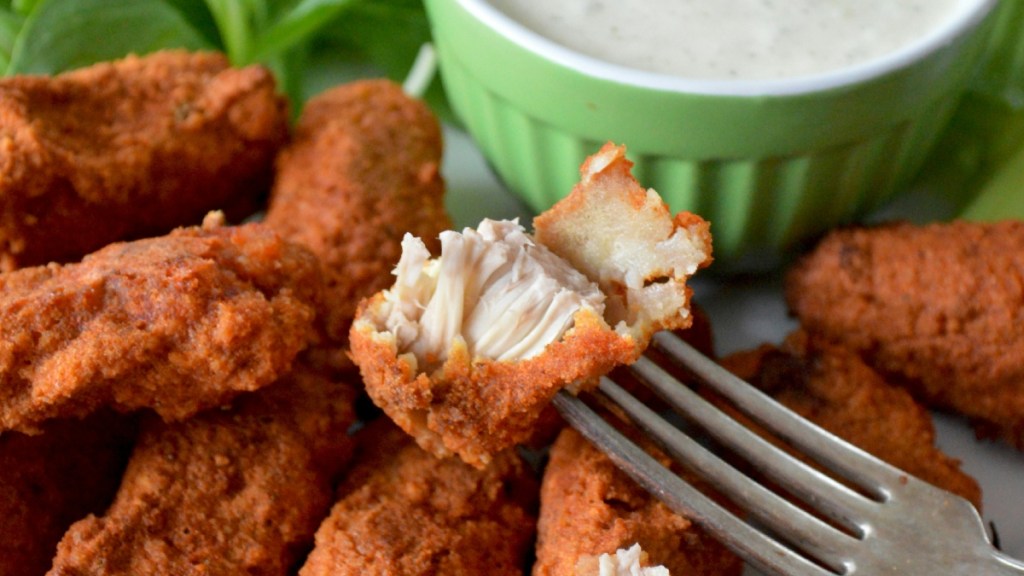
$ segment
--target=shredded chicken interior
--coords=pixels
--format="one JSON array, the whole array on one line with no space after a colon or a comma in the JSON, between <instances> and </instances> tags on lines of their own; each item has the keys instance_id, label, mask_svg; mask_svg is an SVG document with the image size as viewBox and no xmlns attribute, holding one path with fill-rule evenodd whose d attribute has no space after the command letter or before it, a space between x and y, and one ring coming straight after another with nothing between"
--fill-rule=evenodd
<instances>
[{"instance_id":1,"label":"shredded chicken interior","mask_svg":"<svg viewBox=\"0 0 1024 576\"><path fill-rule=\"evenodd\" d=\"M641 550L640 544L634 544L630 549L618 549L614 555L605 553L597 557L582 557L576 567L576 576L670 576L669 570L663 566L643 567L642 563L646 560L646 553Z\"/></svg>"},{"instance_id":2,"label":"shredded chicken interior","mask_svg":"<svg viewBox=\"0 0 1024 576\"><path fill-rule=\"evenodd\" d=\"M467 227L463 232L447 231L441 234L442 254L434 260L420 239L407 234L403 241L403 253L395 270L396 284L386 293L388 330L396 335L399 349L432 362L444 362L454 341L462 339L473 356L501 360L523 360L540 354L548 344L557 341L572 325L577 311L588 307L603 316L605 296L596 285L566 261L535 241L516 221L483 220L476 230Z\"/></svg>"}]
</instances>

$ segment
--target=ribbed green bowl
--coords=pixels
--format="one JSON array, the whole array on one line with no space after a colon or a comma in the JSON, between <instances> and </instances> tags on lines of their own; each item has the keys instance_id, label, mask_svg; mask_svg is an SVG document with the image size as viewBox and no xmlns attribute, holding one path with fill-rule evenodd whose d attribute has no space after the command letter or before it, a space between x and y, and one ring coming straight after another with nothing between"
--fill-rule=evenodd
<instances>
[{"instance_id":1,"label":"ribbed green bowl","mask_svg":"<svg viewBox=\"0 0 1024 576\"><path fill-rule=\"evenodd\" d=\"M480 0L426 0L443 79L451 105L503 181L536 211L543 211L573 188L581 161L608 140L626 145L640 183L656 189L673 209L696 212L712 223L716 271L725 272L765 269L775 265L789 249L831 227L856 220L894 195L911 179L948 120L982 47L988 25L978 21L929 51L883 73L819 90L783 89L770 94L736 95L689 92L635 84L578 70L545 52L549 42L533 42L529 32L508 35L506 26L493 27L496 12Z\"/></svg>"}]
</instances>

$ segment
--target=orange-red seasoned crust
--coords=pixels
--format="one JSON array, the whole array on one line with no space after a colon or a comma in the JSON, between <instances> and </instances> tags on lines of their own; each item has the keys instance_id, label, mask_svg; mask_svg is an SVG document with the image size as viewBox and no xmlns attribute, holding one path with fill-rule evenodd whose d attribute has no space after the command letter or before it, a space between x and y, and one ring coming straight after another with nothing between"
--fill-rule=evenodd
<instances>
[{"instance_id":1,"label":"orange-red seasoned crust","mask_svg":"<svg viewBox=\"0 0 1024 576\"><path fill-rule=\"evenodd\" d=\"M463 345L456 345L443 365L427 373L410 355L399 353L396 340L387 333L377 332L369 322L358 322L353 328L352 353L359 366L371 398L403 429L416 438L423 448L439 456L457 455L467 462L480 466L489 461L491 455L525 440L534 432L537 419L558 391L634 359L635 349L633 342L616 335L599 319L590 314L583 314L576 317L576 324L560 341L549 345L542 355L519 361L475 361ZM384 296L378 295L365 303L370 309Z\"/></svg>"},{"instance_id":2,"label":"orange-red seasoned crust","mask_svg":"<svg viewBox=\"0 0 1024 576\"><path fill-rule=\"evenodd\" d=\"M316 534L316 545L299 575L304 576L333 576L375 574L400 576L471 575L521 576L525 570L535 529L536 482L525 463L512 451L497 455L485 469L478 470L456 459L439 459L419 448L406 434L384 420L376 421L357 435L359 455L355 466L339 489L339 500Z\"/></svg>"},{"instance_id":3,"label":"orange-red seasoned crust","mask_svg":"<svg viewBox=\"0 0 1024 576\"><path fill-rule=\"evenodd\" d=\"M959 222L922 226L895 224L873 228L847 229L831 233L787 275L787 301L807 330L858 351L866 361L893 381L902 384L931 406L962 413L974 422L980 435L1001 438L1024 450L1024 394L1020 385L1024 378L1024 222L1011 221L991 224Z\"/></svg>"},{"instance_id":4,"label":"orange-red seasoned crust","mask_svg":"<svg viewBox=\"0 0 1024 576\"><path fill-rule=\"evenodd\" d=\"M356 388L301 368L270 387L238 398L230 409L207 411L183 422L168 424L153 418L145 423L114 502L103 515L90 516L73 525L61 542L49 576L151 574L289 576L312 543L316 528L331 506L334 482L352 454L352 441L346 432L354 420L353 403Z\"/></svg>"},{"instance_id":5,"label":"orange-red seasoned crust","mask_svg":"<svg viewBox=\"0 0 1024 576\"><path fill-rule=\"evenodd\" d=\"M905 391L889 384L854 353L844 348L816 339L798 331L789 337L780 349L765 345L753 351L736 354L723 360L723 365L744 379L763 390L791 409L824 428L882 459L920 478L964 497L980 508L981 492L977 482L961 470L959 462L945 455L935 445L935 431L930 415Z\"/></svg>"},{"instance_id":6,"label":"orange-red seasoned crust","mask_svg":"<svg viewBox=\"0 0 1024 576\"><path fill-rule=\"evenodd\" d=\"M285 242L264 225L219 228L212 217L205 228L179 229L168 236L112 245L85 258L83 263L21 270L0 276L0 430L36 431L41 423L54 417L80 417L106 405L120 411L151 407L166 420L180 420L206 408L220 406L239 393L267 386L290 369L293 359L313 338L315 313L323 287L315 258L307 250Z\"/></svg>"},{"instance_id":7,"label":"orange-red seasoned crust","mask_svg":"<svg viewBox=\"0 0 1024 576\"><path fill-rule=\"evenodd\" d=\"M0 80L0 125L3 129L0 158L0 271L49 263L74 261L110 242L163 234L178 226L198 224L209 209L227 210L232 217L250 214L269 188L274 156L289 135L285 101L276 93L274 79L267 69L255 66L234 70L222 54L170 51L99 64L52 77L32 76L13 77Z\"/></svg>"},{"instance_id":8,"label":"orange-red seasoned crust","mask_svg":"<svg viewBox=\"0 0 1024 576\"><path fill-rule=\"evenodd\" d=\"M439 171L442 152L440 125L427 106L403 93L400 86L384 79L349 83L317 95L305 105L292 141L277 158L277 171L266 221L286 238L310 248L321 261L327 286L323 315L328 341L317 347L330 365L347 365L348 331L359 300L389 286L393 280L391 271L401 254L401 241L406 232L422 238L432 252L439 251L438 234L452 226L443 204L444 184Z\"/></svg>"},{"instance_id":9,"label":"orange-red seasoned crust","mask_svg":"<svg viewBox=\"0 0 1024 576\"><path fill-rule=\"evenodd\" d=\"M541 412L559 390L584 388L617 365L632 362L642 353L655 329L687 327L690 323L688 278L711 259L707 224L695 217L672 217L654 191L643 191L630 175L622 147L607 146L585 164L582 182L564 202L537 218L538 234L532 237L515 222L484 220L477 229L441 233L441 255L434 259L420 240L406 236L393 287L362 302L350 334L352 359L359 365L370 396L391 418L435 455L457 454L472 465L484 466L492 454L529 438Z\"/></svg>"},{"instance_id":10,"label":"orange-red seasoned crust","mask_svg":"<svg viewBox=\"0 0 1024 576\"><path fill-rule=\"evenodd\" d=\"M42 434L31 436L10 432L0 434L0 559L0 574L7 576L38 576L48 570L60 539L72 523L91 513L99 513L109 504L117 490L135 434L135 420L104 412L83 420L62 420L48 423Z\"/></svg>"},{"instance_id":11,"label":"orange-red seasoned crust","mask_svg":"<svg viewBox=\"0 0 1024 576\"><path fill-rule=\"evenodd\" d=\"M533 576L558 576L575 574L581 560L629 548L638 543L647 555L648 564L666 566L672 575L734 576L740 574L742 567L740 560L684 517L678 515L637 485L604 455L573 429L567 427L552 446L541 489L541 510L538 526L537 559L532 572ZM654 448L650 452L668 466L670 460Z\"/></svg>"}]
</instances>

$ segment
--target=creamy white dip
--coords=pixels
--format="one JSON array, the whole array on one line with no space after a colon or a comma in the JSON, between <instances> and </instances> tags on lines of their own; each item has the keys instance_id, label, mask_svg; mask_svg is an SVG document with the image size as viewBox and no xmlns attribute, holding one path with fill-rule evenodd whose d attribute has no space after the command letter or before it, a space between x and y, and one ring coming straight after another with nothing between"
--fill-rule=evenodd
<instances>
[{"instance_id":1,"label":"creamy white dip","mask_svg":"<svg viewBox=\"0 0 1024 576\"><path fill-rule=\"evenodd\" d=\"M523 25L573 50L614 64L687 78L706 80L748 80L779 79L814 75L865 63L905 47L964 14L966 7L976 5L978 0L490 0L494 6Z\"/></svg>"}]
</instances>

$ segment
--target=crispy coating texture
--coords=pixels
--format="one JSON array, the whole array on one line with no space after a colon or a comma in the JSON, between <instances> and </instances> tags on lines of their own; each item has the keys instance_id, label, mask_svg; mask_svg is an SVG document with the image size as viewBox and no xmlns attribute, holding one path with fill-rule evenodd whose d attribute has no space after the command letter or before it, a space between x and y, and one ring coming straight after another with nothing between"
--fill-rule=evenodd
<instances>
[{"instance_id":1,"label":"crispy coating texture","mask_svg":"<svg viewBox=\"0 0 1024 576\"><path fill-rule=\"evenodd\" d=\"M541 509L538 525L537 557L532 576L564 576L573 574L580 559L629 548L637 542L648 555L648 565L664 565L674 575L738 576L742 570L741 561L703 531L646 492L615 466L610 460L573 429L565 428L552 447L541 487ZM667 466L671 461L655 448L647 448Z\"/></svg>"},{"instance_id":2,"label":"crispy coating texture","mask_svg":"<svg viewBox=\"0 0 1024 576\"><path fill-rule=\"evenodd\" d=\"M334 480L352 453L352 441L346 432L353 421L354 386L300 369L273 386L239 398L230 410L211 410L186 421L168 424L153 418L145 423L114 503L102 517L90 516L74 524L60 542L50 575L159 574L198 575L290 575L310 545L317 527L331 505Z\"/></svg>"},{"instance_id":3,"label":"crispy coating texture","mask_svg":"<svg viewBox=\"0 0 1024 576\"><path fill-rule=\"evenodd\" d=\"M422 238L430 251L439 251L438 234L452 226L443 204L444 184L439 169L442 153L442 139L439 124L426 105L405 95L399 86L387 80L356 81L328 90L311 99L304 108L293 139L277 158L277 171L266 221L285 237L310 248L322 261L327 288L324 313L327 340L317 349L324 360L335 366L352 365L346 354L348 333L359 300L389 286L393 281L392 270L401 255L401 241L406 232Z\"/></svg>"},{"instance_id":4,"label":"crispy coating texture","mask_svg":"<svg viewBox=\"0 0 1024 576\"><path fill-rule=\"evenodd\" d=\"M439 459L419 448L406 434L383 419L374 423L358 435L360 455L357 464L339 489L339 500L316 534L316 545L299 575L304 576L383 574L406 576L443 574L452 576L523 575L535 528L536 482L522 460L512 450L498 456L482 471L453 458Z\"/></svg>"},{"instance_id":5,"label":"crispy coating texture","mask_svg":"<svg viewBox=\"0 0 1024 576\"><path fill-rule=\"evenodd\" d=\"M82 421L72 420L55 421L47 425L43 434L31 436L10 432L0 434L0 558L0 574L7 576L39 576L49 569L59 540L71 524L91 513L101 512L112 500L117 489L134 438L135 426L132 420L105 412Z\"/></svg>"},{"instance_id":6,"label":"crispy coating texture","mask_svg":"<svg viewBox=\"0 0 1024 576\"><path fill-rule=\"evenodd\" d=\"M691 292L685 281L699 268L710 262L711 242L707 223L691 213L672 216L655 192L642 189L630 173L631 164L625 157L625 148L608 144L581 166L582 179L569 196L537 219L539 240L546 237L548 248L600 286L607 299L605 315L583 306L574 315L571 326L557 341L549 342L540 354L528 358L504 360L474 356L464 338L454 338L443 364L401 350L397 336L386 328L393 302L390 292L380 292L362 302L350 332L351 354L363 376L370 398L425 449L439 456L457 455L474 466L485 466L493 454L530 439L545 408L561 389L579 390L596 384L597 378L618 365L631 363L643 352L654 330L686 328L693 322L688 308ZM602 241L594 250L588 247L596 230L619 236L620 242ZM449 309L463 309L464 301L452 302Z\"/></svg>"},{"instance_id":7,"label":"crispy coating texture","mask_svg":"<svg viewBox=\"0 0 1024 576\"><path fill-rule=\"evenodd\" d=\"M444 365L430 374L420 371L414 358L406 354L400 355L393 334L376 332L371 322L357 322L353 325L352 354L359 366L370 397L397 424L416 438L421 447L438 456L456 455L474 466L484 467L494 454L531 438L541 414L558 391L572 384L609 371L615 366L633 360L635 353L634 343L613 333L595 314L579 314L574 327L560 341L549 344L541 356L519 361L473 361L464 343L457 343ZM380 293L367 301L368 308L378 304L384 297Z\"/></svg>"},{"instance_id":8,"label":"crispy coating texture","mask_svg":"<svg viewBox=\"0 0 1024 576\"><path fill-rule=\"evenodd\" d=\"M889 379L904 385L928 405L958 412L972 419L980 436L1001 438L1024 450L1024 288L1024 222L1009 221L989 224L959 222L921 226L897 224L865 229L849 229L833 232L788 273L786 291L788 303L807 330L854 349Z\"/></svg>"},{"instance_id":9,"label":"crispy coating texture","mask_svg":"<svg viewBox=\"0 0 1024 576\"><path fill-rule=\"evenodd\" d=\"M112 245L87 257L82 263L20 270L0 276L0 430L38 431L40 423L55 417L80 417L106 405L120 411L149 407L168 420L179 420L206 408L222 405L239 393L268 385L290 369L293 360L314 336L314 319L322 288L316 259L303 248L284 242L266 226L218 227L212 217L205 228L180 229L165 237Z\"/></svg>"},{"instance_id":10,"label":"crispy coating texture","mask_svg":"<svg viewBox=\"0 0 1024 576\"><path fill-rule=\"evenodd\" d=\"M889 384L854 353L844 348L810 337L804 332L798 331L790 336L780 348L766 345L754 350L733 355L723 360L724 366L806 418L872 454L926 481L964 497L980 509L981 493L977 482L961 470L959 461L945 455L935 445L935 431L930 415L904 390Z\"/></svg>"},{"instance_id":11,"label":"crispy coating texture","mask_svg":"<svg viewBox=\"0 0 1024 576\"><path fill-rule=\"evenodd\" d=\"M274 155L288 137L287 110L283 99L276 94L273 76L264 67L231 68L223 54L170 51L105 63L51 77L22 76L0 80L0 124L3 128L0 159L0 271L49 263L73 261L114 241L164 234L177 226L198 224L209 209L223 209L240 216L252 211L270 185Z\"/></svg>"}]
</instances>

